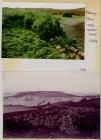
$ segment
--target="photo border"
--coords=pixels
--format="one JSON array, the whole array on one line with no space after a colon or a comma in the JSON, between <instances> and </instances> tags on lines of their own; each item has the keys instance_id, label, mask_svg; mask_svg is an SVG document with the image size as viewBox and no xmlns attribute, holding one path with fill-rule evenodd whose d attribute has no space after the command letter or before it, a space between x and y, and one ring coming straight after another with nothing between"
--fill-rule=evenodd
<instances>
[{"instance_id":1,"label":"photo border","mask_svg":"<svg viewBox=\"0 0 101 140\"><path fill-rule=\"evenodd\" d=\"M28 59L12 58L2 58L3 60L4 68L5 70L11 68L7 65L11 64L9 65L14 65L15 62L16 64L17 71L66 71L71 72L69 71L76 72L89 72L93 70L95 66L94 65L93 63L96 58L94 55L92 48L90 49L90 53L88 54L89 51L87 45L88 45L87 40L88 36L87 38L86 23L86 19L87 3L82 2L84 5L85 3L85 42L84 40L85 44L84 49L85 50L84 55L85 59L83 60L61 60L63 59L59 60L45 59ZM57 2L55 3L51 3L53 4L57 4ZM76 2L72 2L71 3L74 3L76 3ZM92 61L92 57L93 55L93 59ZM39 1L38 4L40 5ZM61 3L63 3L66 4L63 2ZM69 3L71 2L67 2L68 3ZM78 3L79 3L81 2L77 2ZM15 71L14 68L13 70Z\"/></svg>"}]
</instances>

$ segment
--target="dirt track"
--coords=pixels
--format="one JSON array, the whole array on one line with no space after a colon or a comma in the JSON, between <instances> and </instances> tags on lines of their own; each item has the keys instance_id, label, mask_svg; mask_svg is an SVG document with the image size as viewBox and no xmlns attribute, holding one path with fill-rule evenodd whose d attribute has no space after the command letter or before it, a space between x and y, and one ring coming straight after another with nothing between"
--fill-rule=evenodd
<instances>
[{"instance_id":1,"label":"dirt track","mask_svg":"<svg viewBox=\"0 0 101 140\"><path fill-rule=\"evenodd\" d=\"M70 18L72 19L68 19L68 17L66 21L66 19L62 20L61 24L64 30L69 37L70 38L72 38L76 40L79 48L81 48L81 50L84 49L85 34L85 29L84 25L85 27L84 21L77 20Z\"/></svg>"}]
</instances>

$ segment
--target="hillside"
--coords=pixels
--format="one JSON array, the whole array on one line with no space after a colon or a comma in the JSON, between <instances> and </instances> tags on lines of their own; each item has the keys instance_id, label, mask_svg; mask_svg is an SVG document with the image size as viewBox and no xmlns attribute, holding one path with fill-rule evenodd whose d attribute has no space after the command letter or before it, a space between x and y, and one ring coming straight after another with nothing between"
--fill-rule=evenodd
<instances>
[{"instance_id":1,"label":"hillside","mask_svg":"<svg viewBox=\"0 0 101 140\"><path fill-rule=\"evenodd\" d=\"M3 8L3 18L2 25L3 29L2 44L2 57L5 58L23 58L44 59L67 59L80 60L84 60L84 50L85 22L85 10L83 9L62 10L50 9L36 9L14 8L16 9L10 8Z\"/></svg>"},{"instance_id":2,"label":"hillside","mask_svg":"<svg viewBox=\"0 0 101 140\"><path fill-rule=\"evenodd\" d=\"M65 93L66 92L52 91L27 91L29 92L24 92L16 93L16 94L12 96L8 96L4 97L4 105L19 105L28 107L40 105L44 105L48 103L53 104L51 103L63 102L70 101L74 102L78 102L83 99L84 99L84 98L88 100L92 98L96 98L100 96L79 96L71 94Z\"/></svg>"},{"instance_id":3,"label":"hillside","mask_svg":"<svg viewBox=\"0 0 101 140\"><path fill-rule=\"evenodd\" d=\"M31 109L24 111L19 111L7 113L4 113L4 137L7 138L99 138L100 136L100 98L93 98L88 100L84 99L78 102L74 102L70 101L66 102L59 102L52 104L49 103L44 105L36 106L31 107Z\"/></svg>"}]
</instances>

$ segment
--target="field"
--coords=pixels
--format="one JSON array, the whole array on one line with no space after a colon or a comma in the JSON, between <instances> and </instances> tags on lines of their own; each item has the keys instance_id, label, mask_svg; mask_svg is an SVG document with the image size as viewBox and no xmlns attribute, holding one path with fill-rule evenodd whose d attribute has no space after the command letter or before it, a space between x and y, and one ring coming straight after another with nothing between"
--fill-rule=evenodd
<instances>
[{"instance_id":1,"label":"field","mask_svg":"<svg viewBox=\"0 0 101 140\"><path fill-rule=\"evenodd\" d=\"M45 59L66 59L83 60L84 58L84 49L85 23L85 9L81 8L72 10L65 10L45 9L18 9L20 8L13 9L7 8L3 8L3 26L2 47L2 57L5 58L24 58Z\"/></svg>"},{"instance_id":2,"label":"field","mask_svg":"<svg viewBox=\"0 0 101 140\"><path fill-rule=\"evenodd\" d=\"M4 97L4 105L3 126L3 130L4 138L86 138L99 139L100 135L100 99L99 95L93 96L77 96L70 94L66 94L62 92L50 91L35 91L33 92L25 92L17 93L16 95L12 96ZM35 106L34 102L35 100L36 104Z\"/></svg>"}]
</instances>

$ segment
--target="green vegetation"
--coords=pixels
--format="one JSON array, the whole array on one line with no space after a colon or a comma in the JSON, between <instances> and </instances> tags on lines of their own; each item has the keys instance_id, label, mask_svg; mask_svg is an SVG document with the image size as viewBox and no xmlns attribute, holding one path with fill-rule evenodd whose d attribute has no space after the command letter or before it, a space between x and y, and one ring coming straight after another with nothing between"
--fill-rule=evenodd
<instances>
[{"instance_id":1,"label":"green vegetation","mask_svg":"<svg viewBox=\"0 0 101 140\"><path fill-rule=\"evenodd\" d=\"M81 49L82 50L84 50L78 47L78 43L76 39L72 38L65 30L65 29L62 24L62 21L69 17L64 17L63 12L62 10L60 15L59 16L57 10L53 10L48 12L44 10L36 10L30 9L32 10L26 9L14 9L4 8L3 11L3 27L2 46L2 57L5 58L26 58L55 59L80 59L84 58L76 55L78 54L76 52L74 55L70 55L75 52L73 51L77 52Z\"/></svg>"}]
</instances>

